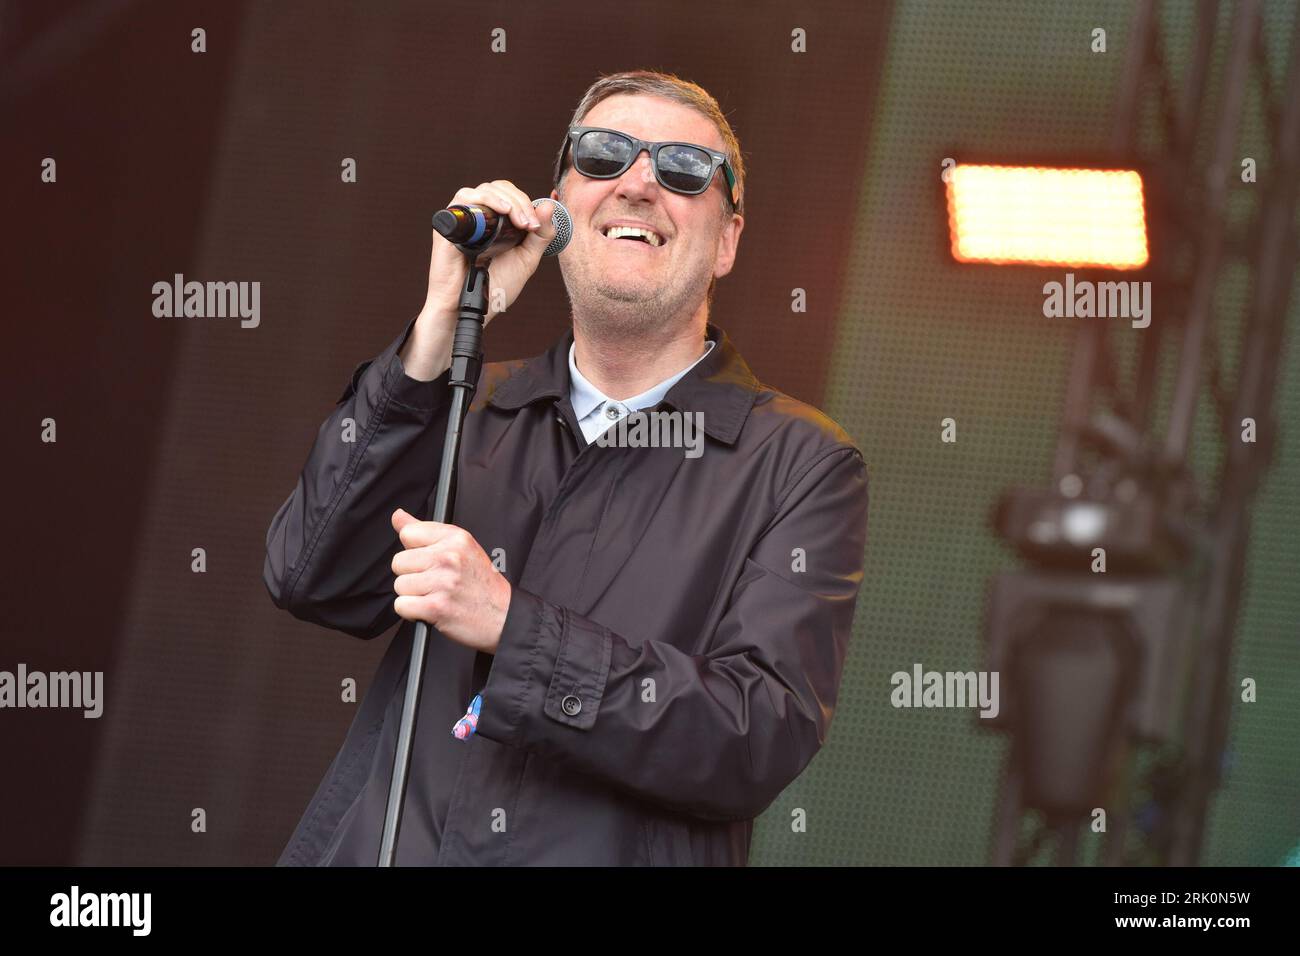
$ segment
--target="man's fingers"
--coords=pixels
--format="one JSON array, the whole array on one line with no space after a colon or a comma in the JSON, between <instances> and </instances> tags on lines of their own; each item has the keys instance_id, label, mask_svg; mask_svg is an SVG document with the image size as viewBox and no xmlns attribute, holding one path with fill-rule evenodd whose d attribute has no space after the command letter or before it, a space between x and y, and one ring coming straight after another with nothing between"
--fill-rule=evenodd
<instances>
[{"instance_id":1,"label":"man's fingers","mask_svg":"<svg viewBox=\"0 0 1300 956\"><path fill-rule=\"evenodd\" d=\"M421 547L397 552L392 559L391 568L395 575L411 574L423 571L433 567L437 551L431 548Z\"/></svg>"},{"instance_id":2,"label":"man's fingers","mask_svg":"<svg viewBox=\"0 0 1300 956\"><path fill-rule=\"evenodd\" d=\"M516 228L527 231L534 216L534 211L526 197L505 180L480 184L478 191L484 198L488 205L500 214L506 214Z\"/></svg>"},{"instance_id":3,"label":"man's fingers","mask_svg":"<svg viewBox=\"0 0 1300 956\"><path fill-rule=\"evenodd\" d=\"M500 190L491 183L485 182L476 187L475 191L479 197L478 201L487 205L499 213L506 213L512 210L515 204Z\"/></svg>"},{"instance_id":4,"label":"man's fingers","mask_svg":"<svg viewBox=\"0 0 1300 956\"><path fill-rule=\"evenodd\" d=\"M436 624L444 610L444 604L440 598L433 598L426 596L397 596L394 601L394 609L398 615L404 619L414 621L424 621Z\"/></svg>"},{"instance_id":5,"label":"man's fingers","mask_svg":"<svg viewBox=\"0 0 1300 956\"><path fill-rule=\"evenodd\" d=\"M548 242L555 237L556 231L553 219L556 206L551 197L546 197L545 201L535 208L540 226L534 233Z\"/></svg>"},{"instance_id":6,"label":"man's fingers","mask_svg":"<svg viewBox=\"0 0 1300 956\"><path fill-rule=\"evenodd\" d=\"M406 526L419 520L405 510L398 508L391 517L391 522L395 531L399 532Z\"/></svg>"},{"instance_id":7,"label":"man's fingers","mask_svg":"<svg viewBox=\"0 0 1300 956\"><path fill-rule=\"evenodd\" d=\"M443 584L443 578L437 570L424 570L416 573L406 573L396 576L394 580L394 591L397 595L406 596L427 596L433 594L435 588Z\"/></svg>"},{"instance_id":8,"label":"man's fingers","mask_svg":"<svg viewBox=\"0 0 1300 956\"><path fill-rule=\"evenodd\" d=\"M435 544L453 535L462 533L462 529L452 524L430 521L414 521L404 524L398 531L399 539L407 549L418 548Z\"/></svg>"},{"instance_id":9,"label":"man's fingers","mask_svg":"<svg viewBox=\"0 0 1300 956\"><path fill-rule=\"evenodd\" d=\"M541 220L529 197L512 182L505 180L498 180L491 183L510 199L513 209L511 217L517 227L526 230L540 228ZM533 222L538 224L537 228L532 226Z\"/></svg>"},{"instance_id":10,"label":"man's fingers","mask_svg":"<svg viewBox=\"0 0 1300 956\"><path fill-rule=\"evenodd\" d=\"M476 204L485 205L501 214L505 214L517 228L530 232L538 232L546 229L549 212L543 213L532 205L531 199L508 179L482 183L475 187L464 187L456 193L451 204Z\"/></svg>"},{"instance_id":11,"label":"man's fingers","mask_svg":"<svg viewBox=\"0 0 1300 956\"><path fill-rule=\"evenodd\" d=\"M464 187L456 193L451 204L476 205L486 206L499 214L508 216L518 228L525 229L527 218L532 212L530 204L523 210L519 209L518 201L492 183L484 183L476 188ZM435 229L435 235L439 235Z\"/></svg>"}]
</instances>

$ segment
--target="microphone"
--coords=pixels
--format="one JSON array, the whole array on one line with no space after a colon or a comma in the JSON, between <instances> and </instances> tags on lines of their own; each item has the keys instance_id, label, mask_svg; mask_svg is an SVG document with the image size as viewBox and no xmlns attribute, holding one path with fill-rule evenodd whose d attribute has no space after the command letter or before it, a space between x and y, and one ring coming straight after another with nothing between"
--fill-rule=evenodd
<instances>
[{"instance_id":1,"label":"microphone","mask_svg":"<svg viewBox=\"0 0 1300 956\"><path fill-rule=\"evenodd\" d=\"M456 204L434 214L432 224L437 232L467 254L489 252L496 254L520 244L528 233L515 227L507 215L501 215L489 207L476 204ZM561 203L548 197L532 201L535 208L545 201L553 204L552 222L556 230L555 235L543 252L543 256L553 256L564 250L572 237L572 224L567 210Z\"/></svg>"}]
</instances>

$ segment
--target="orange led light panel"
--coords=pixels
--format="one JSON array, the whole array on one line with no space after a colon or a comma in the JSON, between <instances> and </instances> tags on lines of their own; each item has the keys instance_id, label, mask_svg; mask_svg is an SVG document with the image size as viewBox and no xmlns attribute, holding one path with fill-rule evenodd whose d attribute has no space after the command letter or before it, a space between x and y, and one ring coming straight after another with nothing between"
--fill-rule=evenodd
<instances>
[{"instance_id":1,"label":"orange led light panel","mask_svg":"<svg viewBox=\"0 0 1300 956\"><path fill-rule=\"evenodd\" d=\"M1136 171L1057 168L1035 166L957 165L948 170L947 194L952 255L960 262L1136 269L1146 264L1149 259L1142 178Z\"/></svg>"}]
</instances>

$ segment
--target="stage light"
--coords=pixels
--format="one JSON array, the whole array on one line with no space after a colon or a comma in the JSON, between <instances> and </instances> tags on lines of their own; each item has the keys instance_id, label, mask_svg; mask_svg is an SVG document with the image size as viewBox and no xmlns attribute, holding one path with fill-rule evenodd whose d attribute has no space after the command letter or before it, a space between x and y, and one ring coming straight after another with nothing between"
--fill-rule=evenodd
<instances>
[{"instance_id":1,"label":"stage light","mask_svg":"<svg viewBox=\"0 0 1300 956\"><path fill-rule=\"evenodd\" d=\"M1137 171L1025 166L959 164L948 170L947 193L952 255L960 262L1105 268L1123 270L1143 267L1149 259L1142 178Z\"/></svg>"}]
</instances>

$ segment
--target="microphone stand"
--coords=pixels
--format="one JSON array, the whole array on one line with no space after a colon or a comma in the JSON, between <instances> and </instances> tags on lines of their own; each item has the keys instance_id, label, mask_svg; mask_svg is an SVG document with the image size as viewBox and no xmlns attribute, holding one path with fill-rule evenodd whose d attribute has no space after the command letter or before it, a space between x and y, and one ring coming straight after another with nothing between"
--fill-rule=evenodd
<instances>
[{"instance_id":1,"label":"microphone stand","mask_svg":"<svg viewBox=\"0 0 1300 956\"><path fill-rule=\"evenodd\" d=\"M468 262L468 272L459 303L458 319L453 340L450 374L451 402L432 515L429 521L448 522L453 507L456 472L463 420L476 388L482 361L481 343L488 298L488 268L476 264L477 252L462 248ZM402 712L379 852L378 867L393 867L406 794L417 713L427 652L429 624L419 620L415 628Z\"/></svg>"}]
</instances>

